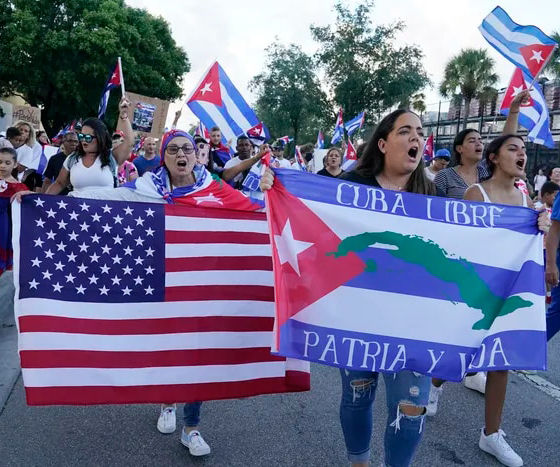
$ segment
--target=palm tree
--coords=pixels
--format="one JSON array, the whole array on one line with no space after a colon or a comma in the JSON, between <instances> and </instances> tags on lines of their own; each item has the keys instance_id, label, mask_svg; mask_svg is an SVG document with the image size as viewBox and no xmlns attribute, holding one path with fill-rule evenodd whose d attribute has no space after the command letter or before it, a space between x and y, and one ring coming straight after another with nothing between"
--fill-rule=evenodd
<instances>
[{"instance_id":1,"label":"palm tree","mask_svg":"<svg viewBox=\"0 0 560 467\"><path fill-rule=\"evenodd\" d=\"M468 116L468 112L472 99L479 98L489 93L498 80L498 76L494 71L494 60L488 56L487 51L483 49L463 49L459 54L451 58L445 67L444 78L439 89L441 95L447 98L460 94L465 104L465 111L463 124L463 128L466 128Z\"/></svg>"},{"instance_id":2,"label":"palm tree","mask_svg":"<svg viewBox=\"0 0 560 467\"><path fill-rule=\"evenodd\" d=\"M420 115L421 119L423 115L423 114L426 110L426 106L425 99L426 99L425 94L420 92L411 96L411 105L413 109L417 111Z\"/></svg>"},{"instance_id":3,"label":"palm tree","mask_svg":"<svg viewBox=\"0 0 560 467\"><path fill-rule=\"evenodd\" d=\"M555 78L560 78L560 47L557 47L545 69L545 70L550 72ZM551 36L556 42L560 44L560 32L556 31L558 32L553 32Z\"/></svg>"}]
</instances>

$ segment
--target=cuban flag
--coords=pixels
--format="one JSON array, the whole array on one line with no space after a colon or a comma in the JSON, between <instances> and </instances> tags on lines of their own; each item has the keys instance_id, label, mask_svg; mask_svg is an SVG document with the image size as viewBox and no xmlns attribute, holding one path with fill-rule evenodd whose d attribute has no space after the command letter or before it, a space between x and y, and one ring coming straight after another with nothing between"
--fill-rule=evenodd
<instances>
[{"instance_id":1,"label":"cuban flag","mask_svg":"<svg viewBox=\"0 0 560 467\"><path fill-rule=\"evenodd\" d=\"M293 141L293 138L292 138L288 136L284 136L279 138L276 140L282 142L283 145L285 145Z\"/></svg>"},{"instance_id":2,"label":"cuban flag","mask_svg":"<svg viewBox=\"0 0 560 467\"><path fill-rule=\"evenodd\" d=\"M298 167L300 171L308 172L307 167L304 159L301 153L300 147L296 145L295 150L295 159Z\"/></svg>"},{"instance_id":3,"label":"cuban flag","mask_svg":"<svg viewBox=\"0 0 560 467\"><path fill-rule=\"evenodd\" d=\"M222 134L222 140L224 144L229 140L236 140L238 135L245 134L248 129L258 124L259 119L229 78L219 63L215 62L188 99L186 104L207 128L219 127Z\"/></svg>"},{"instance_id":4,"label":"cuban flag","mask_svg":"<svg viewBox=\"0 0 560 467\"><path fill-rule=\"evenodd\" d=\"M359 114L355 117L349 121L345 123L345 127L348 134L350 136L355 132L360 130L362 128L365 118L365 111Z\"/></svg>"},{"instance_id":5,"label":"cuban flag","mask_svg":"<svg viewBox=\"0 0 560 467\"><path fill-rule=\"evenodd\" d=\"M343 119L342 108L340 108L335 126L334 132L332 137L331 144L335 144L342 140L344 135L344 124Z\"/></svg>"},{"instance_id":6,"label":"cuban flag","mask_svg":"<svg viewBox=\"0 0 560 467\"><path fill-rule=\"evenodd\" d=\"M555 147L553 138L550 129L549 115L544 96L538 83L533 83L530 77L524 74L520 68L517 68L514 73L507 89L499 112L504 115L508 115L511 102L518 93L526 89L530 89L531 98L529 103L520 107L519 120L519 124L528 130L528 139L533 142L551 148Z\"/></svg>"},{"instance_id":7,"label":"cuban flag","mask_svg":"<svg viewBox=\"0 0 560 467\"><path fill-rule=\"evenodd\" d=\"M432 133L428 138L425 143L423 151L423 158L426 163L430 162L433 159L434 155L434 134Z\"/></svg>"},{"instance_id":8,"label":"cuban flag","mask_svg":"<svg viewBox=\"0 0 560 467\"><path fill-rule=\"evenodd\" d=\"M459 382L468 371L531 369L545 370L546 366L545 290L543 276L542 236L537 229L537 212L528 208L458 200L385 190L331 178L276 168L273 188L266 192L275 279L276 348L280 355L362 371L398 372L404 369Z\"/></svg>"},{"instance_id":9,"label":"cuban flag","mask_svg":"<svg viewBox=\"0 0 560 467\"><path fill-rule=\"evenodd\" d=\"M261 121L259 123L252 127L248 129L246 133L249 138L251 142L257 146L261 146L265 141L269 139L270 136L267 127Z\"/></svg>"},{"instance_id":10,"label":"cuban flag","mask_svg":"<svg viewBox=\"0 0 560 467\"><path fill-rule=\"evenodd\" d=\"M199 125L195 128L194 136L199 136L203 138L208 141L210 141L210 132L209 132L201 121L199 121Z\"/></svg>"},{"instance_id":11,"label":"cuban flag","mask_svg":"<svg viewBox=\"0 0 560 467\"><path fill-rule=\"evenodd\" d=\"M121 86L123 78L122 75L122 69L118 60L106 82L101 98L98 110L98 118L102 119L106 113L109 96L112 89L116 88Z\"/></svg>"},{"instance_id":12,"label":"cuban flag","mask_svg":"<svg viewBox=\"0 0 560 467\"><path fill-rule=\"evenodd\" d=\"M321 130L319 130L315 147L318 149L323 149L324 147L324 138L323 134Z\"/></svg>"},{"instance_id":13,"label":"cuban flag","mask_svg":"<svg viewBox=\"0 0 560 467\"><path fill-rule=\"evenodd\" d=\"M343 159L342 167L341 165L342 170L346 171L350 170L354 168L356 164L358 159L356 150L350 139L349 139Z\"/></svg>"},{"instance_id":14,"label":"cuban flag","mask_svg":"<svg viewBox=\"0 0 560 467\"><path fill-rule=\"evenodd\" d=\"M479 29L486 40L499 52L516 66L522 69L524 73L534 79L545 66L551 57L554 50L558 45L554 40L542 32L538 27L531 25L524 26L515 23L503 9L498 6L484 19Z\"/></svg>"}]
</instances>

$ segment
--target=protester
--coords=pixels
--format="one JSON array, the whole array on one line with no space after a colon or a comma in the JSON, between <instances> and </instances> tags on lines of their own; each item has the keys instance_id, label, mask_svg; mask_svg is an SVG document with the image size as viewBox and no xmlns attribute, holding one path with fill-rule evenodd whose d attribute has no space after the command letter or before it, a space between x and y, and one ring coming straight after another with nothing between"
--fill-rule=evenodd
<instances>
[{"instance_id":1,"label":"protester","mask_svg":"<svg viewBox=\"0 0 560 467\"><path fill-rule=\"evenodd\" d=\"M466 191L464 199L475 201L528 207L532 208L533 204L529 196L518 189L515 185L515 179L523 176L527 158L523 139L519 136L511 134L498 137L488 145L485 157L491 178L485 182L474 184ZM509 445L504 438L505 434L500 427L507 386L508 375L507 371L488 371L485 395L485 425L481 430L479 445L481 449L494 456L505 465L514 467L523 465L523 460Z\"/></svg>"},{"instance_id":2,"label":"protester","mask_svg":"<svg viewBox=\"0 0 560 467\"><path fill-rule=\"evenodd\" d=\"M537 175L535 175L534 180L534 187L536 193L537 191L539 198L540 196L540 191L542 187L547 180L547 178L542 168L540 170L539 168Z\"/></svg>"},{"instance_id":3,"label":"protester","mask_svg":"<svg viewBox=\"0 0 560 467\"><path fill-rule=\"evenodd\" d=\"M21 139L20 146L16 147L17 152L18 168L17 166L18 173L23 173L29 165L29 161L33 161L33 147L37 144L35 136L35 130L28 122L22 121L17 121L14 126L16 128L21 132Z\"/></svg>"},{"instance_id":4,"label":"protester","mask_svg":"<svg viewBox=\"0 0 560 467\"><path fill-rule=\"evenodd\" d=\"M118 181L119 186L124 184L128 182L132 182L134 180L138 177L138 172L135 166L132 162L126 160L119 166L117 175Z\"/></svg>"},{"instance_id":5,"label":"protester","mask_svg":"<svg viewBox=\"0 0 560 467\"><path fill-rule=\"evenodd\" d=\"M133 162L138 172L138 176L142 176L147 170L151 172L157 169L161 164L161 160L157 152L156 138L151 137L146 137L143 145L144 153L135 158Z\"/></svg>"},{"instance_id":6,"label":"protester","mask_svg":"<svg viewBox=\"0 0 560 467\"><path fill-rule=\"evenodd\" d=\"M560 185L560 167L556 167L551 170L550 179L552 181L555 183Z\"/></svg>"},{"instance_id":7,"label":"protester","mask_svg":"<svg viewBox=\"0 0 560 467\"><path fill-rule=\"evenodd\" d=\"M431 181L434 181L435 177L439 172L447 167L450 161L451 155L447 149L443 148L438 150L437 150L429 166L424 169L426 177Z\"/></svg>"},{"instance_id":8,"label":"protester","mask_svg":"<svg viewBox=\"0 0 560 467\"><path fill-rule=\"evenodd\" d=\"M204 138L200 136L195 136L194 140L197 147L197 154L196 158L197 164L204 166L210 173L214 173L214 166L213 162L210 157L210 146L208 142Z\"/></svg>"},{"instance_id":9,"label":"protester","mask_svg":"<svg viewBox=\"0 0 560 467\"><path fill-rule=\"evenodd\" d=\"M325 156L324 168L317 172L317 174L334 178L338 177L345 172L341 169L342 161L342 155L341 150L335 147L331 147L327 152Z\"/></svg>"},{"instance_id":10,"label":"protester","mask_svg":"<svg viewBox=\"0 0 560 467\"><path fill-rule=\"evenodd\" d=\"M46 194L59 194L70 182L74 192L79 192L96 187L101 188L114 187L118 186L117 173L117 167L128 159L133 142L133 131L128 116L130 103L124 96L119 103L119 119L124 122L124 133L125 141L113 150L111 148L111 139L105 124L97 118L90 118L82 123L82 132L78 134L80 144L76 152L68 156L56 181L47 189Z\"/></svg>"},{"instance_id":11,"label":"protester","mask_svg":"<svg viewBox=\"0 0 560 467\"><path fill-rule=\"evenodd\" d=\"M24 184L20 183L13 177L12 173L16 166L17 162L17 153L14 148L4 147L0 149L0 192L4 193L5 196L8 192L10 196L16 192L27 190L27 188Z\"/></svg>"},{"instance_id":12,"label":"protester","mask_svg":"<svg viewBox=\"0 0 560 467\"><path fill-rule=\"evenodd\" d=\"M341 175L341 179L385 189L435 195L435 185L425 178L422 164L423 132L420 118L412 112L398 109L382 119L375 131L356 169ZM395 374L383 374L386 388L388 415L385 431L385 465L409 466L422 437L426 407L430 389L430 377L406 370ZM372 430L372 406L375 396L379 373L341 369L342 391L340 418L349 458L354 466L369 465ZM266 190L272 187L274 175L268 168L261 180L261 190Z\"/></svg>"},{"instance_id":13,"label":"protester","mask_svg":"<svg viewBox=\"0 0 560 467\"><path fill-rule=\"evenodd\" d=\"M213 160L214 166L219 173L224 169L225 164L231 159L230 149L222 143L222 135L221 131L219 127L215 126L210 131L210 156Z\"/></svg>"},{"instance_id":14,"label":"protester","mask_svg":"<svg viewBox=\"0 0 560 467\"><path fill-rule=\"evenodd\" d=\"M79 143L77 135L74 131L67 131L62 137L62 143L60 147L60 151L49 159L44 175L42 190L45 193L50 186L58 177L65 161L68 156L76 151ZM71 187L67 186L58 194L63 195L67 195Z\"/></svg>"},{"instance_id":15,"label":"protester","mask_svg":"<svg viewBox=\"0 0 560 467\"><path fill-rule=\"evenodd\" d=\"M264 144L260 147L257 155L253 155L253 146L250 140L247 136L243 135L237 139L236 155L223 166L224 170L222 174L223 179L236 189L243 190L243 182L252 166L259 162L269 149L268 145Z\"/></svg>"},{"instance_id":16,"label":"protester","mask_svg":"<svg viewBox=\"0 0 560 467\"><path fill-rule=\"evenodd\" d=\"M272 146L272 150L274 158L271 165L276 168L291 168L291 164L288 160L284 158L284 148L280 142L275 142Z\"/></svg>"},{"instance_id":17,"label":"protester","mask_svg":"<svg viewBox=\"0 0 560 467\"><path fill-rule=\"evenodd\" d=\"M540 201L535 202L535 209L545 209L550 216L552 212L552 207L557 194L560 189L560 185L557 184L551 181L547 181L540 187Z\"/></svg>"},{"instance_id":18,"label":"protester","mask_svg":"<svg viewBox=\"0 0 560 467\"><path fill-rule=\"evenodd\" d=\"M1 138L0 139L0 149L7 147L15 149L19 147L22 143L22 133L15 127L9 127L6 131L6 136Z\"/></svg>"},{"instance_id":19,"label":"protester","mask_svg":"<svg viewBox=\"0 0 560 467\"><path fill-rule=\"evenodd\" d=\"M44 145L50 145L50 142L48 136L46 132L41 130L36 133L36 139L39 144Z\"/></svg>"}]
</instances>

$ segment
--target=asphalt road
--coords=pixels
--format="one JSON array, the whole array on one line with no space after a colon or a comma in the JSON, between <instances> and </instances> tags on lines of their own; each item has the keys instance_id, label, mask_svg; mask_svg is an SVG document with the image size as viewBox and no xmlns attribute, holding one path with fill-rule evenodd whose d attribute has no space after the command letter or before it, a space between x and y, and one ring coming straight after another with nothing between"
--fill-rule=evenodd
<instances>
[{"instance_id":1,"label":"asphalt road","mask_svg":"<svg viewBox=\"0 0 560 467\"><path fill-rule=\"evenodd\" d=\"M300 394L262 396L249 399L210 402L203 405L201 431L213 451L206 458L192 458L179 441L179 429L173 435L161 435L155 428L159 407L151 405L72 407L27 407L21 380L17 381L0 416L0 466L150 466L155 465L262 466L316 466L347 465L344 445L338 420L339 376L336 369L314 364L312 368L312 391ZM479 431L483 421L484 397L458 384L447 384L442 397L438 414L428 420L424 438L414 463L415 466L496 466L501 465L478 448ZM527 466L560 466L560 445L558 431L560 424L560 391L545 393L525 377L513 373L510 379L503 423L509 442L524 459ZM372 443L372 465L380 466L382 457L382 431L386 415L383 383L379 387L374 413L377 424ZM550 381L560 381L560 336L550 343L550 371L537 375Z\"/></svg>"}]
</instances>

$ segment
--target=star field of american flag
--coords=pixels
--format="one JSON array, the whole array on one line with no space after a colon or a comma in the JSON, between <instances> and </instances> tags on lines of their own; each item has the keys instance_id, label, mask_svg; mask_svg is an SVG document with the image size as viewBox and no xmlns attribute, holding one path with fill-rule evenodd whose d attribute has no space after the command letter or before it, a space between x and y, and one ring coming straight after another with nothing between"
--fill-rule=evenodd
<instances>
[{"instance_id":1,"label":"star field of american flag","mask_svg":"<svg viewBox=\"0 0 560 467\"><path fill-rule=\"evenodd\" d=\"M45 197L27 197L22 206L22 211L28 210L26 219L32 219L22 226L20 250L20 298L37 297L83 302L151 302L163 300L165 281L164 261L165 249L164 213L163 206L149 203L130 203L119 201L89 200L74 198L49 196Z\"/></svg>"}]
</instances>

